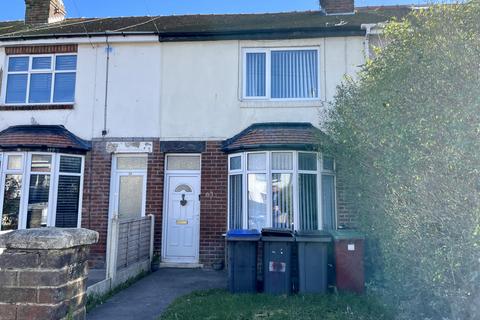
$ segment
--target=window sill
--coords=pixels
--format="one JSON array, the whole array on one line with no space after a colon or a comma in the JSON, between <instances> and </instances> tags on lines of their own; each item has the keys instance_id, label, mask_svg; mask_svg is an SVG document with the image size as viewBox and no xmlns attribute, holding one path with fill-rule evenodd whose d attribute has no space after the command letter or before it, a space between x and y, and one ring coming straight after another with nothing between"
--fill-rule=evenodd
<instances>
[{"instance_id":1,"label":"window sill","mask_svg":"<svg viewBox=\"0 0 480 320\"><path fill-rule=\"evenodd\" d=\"M70 110L74 108L74 103L69 103L71 104L53 104L31 105L27 104L23 105L0 105L0 111L24 111L45 110Z\"/></svg>"},{"instance_id":2,"label":"window sill","mask_svg":"<svg viewBox=\"0 0 480 320\"><path fill-rule=\"evenodd\" d=\"M325 101L319 99L309 100L250 100L244 99L239 101L242 108L316 108L324 106Z\"/></svg>"}]
</instances>

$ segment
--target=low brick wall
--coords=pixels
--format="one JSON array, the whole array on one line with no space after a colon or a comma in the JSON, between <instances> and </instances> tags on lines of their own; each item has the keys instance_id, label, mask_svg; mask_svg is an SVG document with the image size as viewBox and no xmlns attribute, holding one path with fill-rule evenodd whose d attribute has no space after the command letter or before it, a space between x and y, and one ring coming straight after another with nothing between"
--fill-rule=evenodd
<instances>
[{"instance_id":1,"label":"low brick wall","mask_svg":"<svg viewBox=\"0 0 480 320\"><path fill-rule=\"evenodd\" d=\"M46 228L42 229L19 230L0 235L0 319L5 320L36 319L85 319L86 284L88 271L88 262L89 246L98 241L98 232L82 229L68 229Z\"/></svg>"}]
</instances>

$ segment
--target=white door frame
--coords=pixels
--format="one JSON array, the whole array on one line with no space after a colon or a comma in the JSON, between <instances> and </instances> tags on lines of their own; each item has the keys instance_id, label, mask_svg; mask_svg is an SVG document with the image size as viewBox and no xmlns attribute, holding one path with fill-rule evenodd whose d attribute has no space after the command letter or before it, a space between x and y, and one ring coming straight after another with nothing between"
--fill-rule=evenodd
<instances>
[{"instance_id":1,"label":"white door frame","mask_svg":"<svg viewBox=\"0 0 480 320\"><path fill-rule=\"evenodd\" d=\"M161 261L168 264L174 264L183 265L187 264L192 265L198 265L199 261L201 214L201 202L198 198L198 220L195 243L196 246L195 251L195 261L191 263L187 263L180 261L173 261L166 258L167 244L168 213L168 208L170 184L170 177L196 177L198 180L198 195L200 198L201 192L201 170L167 170L167 159L169 155L180 155L178 154L167 154L165 158L165 167L163 199L162 224L162 236ZM180 154L186 156L192 155L199 156L201 161L201 155L199 154ZM201 162L200 162L200 169L201 167Z\"/></svg>"}]
</instances>

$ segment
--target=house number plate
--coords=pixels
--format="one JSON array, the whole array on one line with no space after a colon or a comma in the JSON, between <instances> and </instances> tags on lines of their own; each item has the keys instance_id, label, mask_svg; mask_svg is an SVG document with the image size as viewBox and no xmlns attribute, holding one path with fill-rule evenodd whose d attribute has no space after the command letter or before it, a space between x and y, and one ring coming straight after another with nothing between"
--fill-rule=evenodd
<instances>
[{"instance_id":1,"label":"house number plate","mask_svg":"<svg viewBox=\"0 0 480 320\"><path fill-rule=\"evenodd\" d=\"M188 224L188 220L176 220L176 224L179 225L186 225Z\"/></svg>"}]
</instances>

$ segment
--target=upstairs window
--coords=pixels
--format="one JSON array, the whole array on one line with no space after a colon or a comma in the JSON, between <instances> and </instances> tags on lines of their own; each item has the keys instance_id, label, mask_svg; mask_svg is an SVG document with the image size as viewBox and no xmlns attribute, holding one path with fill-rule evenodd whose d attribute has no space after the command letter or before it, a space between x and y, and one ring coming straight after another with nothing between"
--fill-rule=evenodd
<instances>
[{"instance_id":1,"label":"upstairs window","mask_svg":"<svg viewBox=\"0 0 480 320\"><path fill-rule=\"evenodd\" d=\"M9 56L7 67L5 104L41 104L74 103L77 61L77 56L70 54L51 54L49 55L13 56Z\"/></svg>"},{"instance_id":2,"label":"upstairs window","mask_svg":"<svg viewBox=\"0 0 480 320\"><path fill-rule=\"evenodd\" d=\"M290 48L286 49L244 49L244 83L243 98L248 99L281 100L306 100L319 99L319 52L317 48Z\"/></svg>"}]
</instances>

